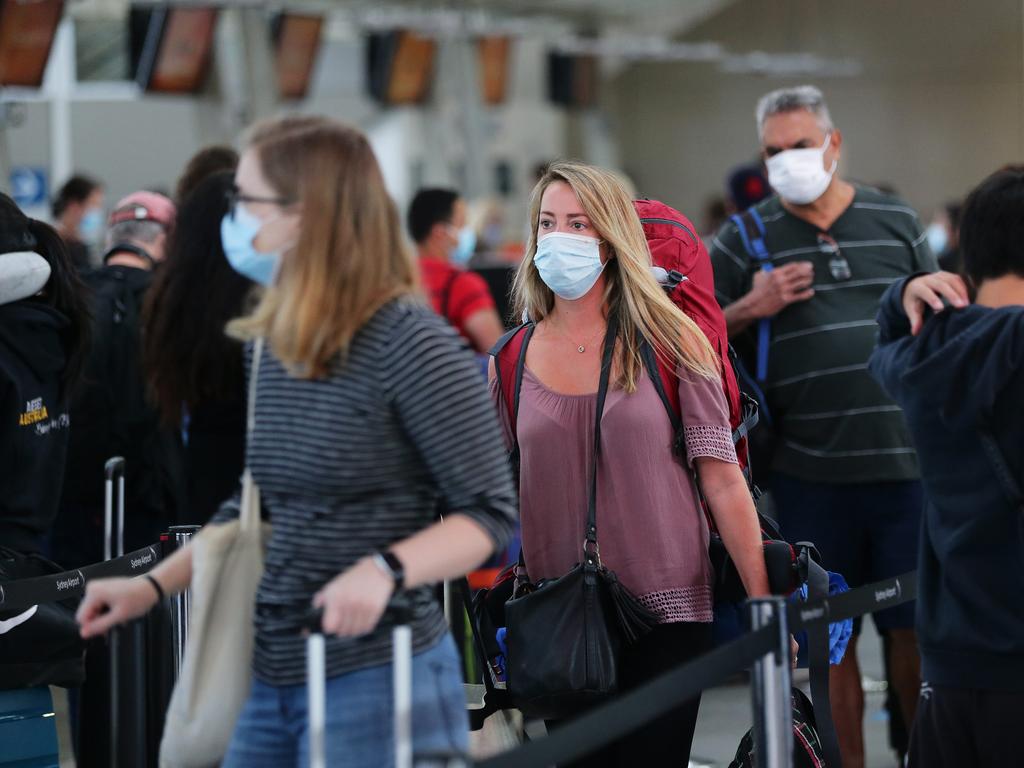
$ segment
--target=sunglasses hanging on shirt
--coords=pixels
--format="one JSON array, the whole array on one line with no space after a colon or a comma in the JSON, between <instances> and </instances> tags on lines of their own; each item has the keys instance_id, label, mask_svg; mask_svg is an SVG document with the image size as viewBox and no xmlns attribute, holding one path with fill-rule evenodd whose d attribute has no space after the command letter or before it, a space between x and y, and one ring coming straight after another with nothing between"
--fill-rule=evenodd
<instances>
[{"instance_id":1,"label":"sunglasses hanging on shirt","mask_svg":"<svg viewBox=\"0 0 1024 768\"><path fill-rule=\"evenodd\" d=\"M839 281L845 281L851 279L852 275L851 269L848 261L842 253L836 240L829 235L824 233L819 233L817 237L819 250L824 254L829 257L829 270L834 280Z\"/></svg>"}]
</instances>

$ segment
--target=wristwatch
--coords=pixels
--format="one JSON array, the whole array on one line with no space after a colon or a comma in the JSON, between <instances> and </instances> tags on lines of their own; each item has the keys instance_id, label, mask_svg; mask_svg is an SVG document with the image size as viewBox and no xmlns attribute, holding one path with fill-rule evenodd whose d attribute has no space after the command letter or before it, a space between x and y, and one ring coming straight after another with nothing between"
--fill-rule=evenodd
<instances>
[{"instance_id":1,"label":"wristwatch","mask_svg":"<svg viewBox=\"0 0 1024 768\"><path fill-rule=\"evenodd\" d=\"M405 573L403 564L395 554L389 551L375 553L372 558L375 565L392 578L394 582L394 592L396 593L402 590L405 584Z\"/></svg>"}]
</instances>

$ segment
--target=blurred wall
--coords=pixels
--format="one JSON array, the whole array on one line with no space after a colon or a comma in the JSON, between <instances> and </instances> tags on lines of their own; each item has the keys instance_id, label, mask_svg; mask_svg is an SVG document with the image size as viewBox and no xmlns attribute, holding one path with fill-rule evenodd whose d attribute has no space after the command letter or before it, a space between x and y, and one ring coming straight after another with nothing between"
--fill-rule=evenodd
<instances>
[{"instance_id":1,"label":"blurred wall","mask_svg":"<svg viewBox=\"0 0 1024 768\"><path fill-rule=\"evenodd\" d=\"M865 65L862 75L850 78L783 78L728 74L709 64L641 64L628 67L608 86L606 108L614 119L623 166L645 195L666 199L697 220L708 196L723 193L725 177L733 165L754 159L758 146L753 112L757 97L774 88L812 81L826 93L835 123L844 133L844 174L869 183L889 182L924 215L934 207L965 192L1000 164L1024 158L1024 56L1022 52L1022 5L1015 0L989 0L967 3L954 0L863 0L853 3L830 0L739 0L686 35L688 40L715 40L733 51L806 51L840 58L853 57Z\"/></svg>"},{"instance_id":2,"label":"blurred wall","mask_svg":"<svg viewBox=\"0 0 1024 768\"><path fill-rule=\"evenodd\" d=\"M366 96L363 79L365 54L363 36L354 30L323 43L307 100L275 104L270 112L324 113L362 127L378 152L389 189L402 210L420 183L466 188L468 174L474 169L484 195L496 195L496 163L508 164L512 185L503 201L507 236L520 237L534 165L565 154L566 114L548 103L546 95L546 49L540 41L519 40L512 46L506 103L500 106L466 110L467 81L460 76L459 61L451 57L452 42L440 43L434 86L427 104L415 107L383 108ZM217 45L209 83L203 93L191 96L142 95L126 99L124 87L106 89L117 94L106 99L102 87L84 86L73 97L70 109L73 168L105 181L109 202L140 188L171 190L189 157L200 147L213 143L237 143L243 127L256 115L240 106L237 96L239 64L226 61L232 54L226 46ZM48 167L50 160L49 105L41 93L23 103L23 122L5 130L11 164ZM476 138L477 154L468 152L470 130ZM51 193L64 179L50 179Z\"/></svg>"}]
</instances>

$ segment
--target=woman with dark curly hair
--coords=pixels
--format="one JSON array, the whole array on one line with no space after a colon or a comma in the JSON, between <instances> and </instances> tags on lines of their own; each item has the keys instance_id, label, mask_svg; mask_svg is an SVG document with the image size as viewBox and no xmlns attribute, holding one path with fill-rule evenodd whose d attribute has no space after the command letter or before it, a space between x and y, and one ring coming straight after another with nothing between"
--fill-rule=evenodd
<instances>
[{"instance_id":1,"label":"woman with dark curly hair","mask_svg":"<svg viewBox=\"0 0 1024 768\"><path fill-rule=\"evenodd\" d=\"M233 186L233 172L222 172L207 177L182 201L163 267L157 274L147 296L143 314L144 365L151 398L165 424L180 429L184 445L188 503L180 522L203 524L235 490L244 465L245 392L241 344L224 334L229 320L242 314L253 283L233 270L224 256L219 228L228 206L227 195Z\"/></svg>"}]
</instances>

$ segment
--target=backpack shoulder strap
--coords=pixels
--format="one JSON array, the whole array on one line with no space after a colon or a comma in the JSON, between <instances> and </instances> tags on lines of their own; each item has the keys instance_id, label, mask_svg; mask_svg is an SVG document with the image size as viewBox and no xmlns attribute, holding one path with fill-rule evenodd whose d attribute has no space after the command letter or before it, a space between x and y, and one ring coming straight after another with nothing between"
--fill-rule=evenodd
<instances>
[{"instance_id":1,"label":"backpack shoulder strap","mask_svg":"<svg viewBox=\"0 0 1024 768\"><path fill-rule=\"evenodd\" d=\"M525 363L525 355L529 341L535 329L533 322L526 322L503 335L488 353L494 360L497 381L502 400L505 404L507 411L510 428L515 444L514 451L518 453L517 420L522 380Z\"/></svg>"},{"instance_id":2,"label":"backpack shoulder strap","mask_svg":"<svg viewBox=\"0 0 1024 768\"><path fill-rule=\"evenodd\" d=\"M753 206L740 214L734 214L730 218L736 225L748 257L765 272L772 272L773 264L765 240L765 225L760 215ZM758 383L767 381L768 357L771 335L771 322L769 318L764 318L758 322L757 366L756 375Z\"/></svg>"},{"instance_id":3,"label":"backpack shoulder strap","mask_svg":"<svg viewBox=\"0 0 1024 768\"><path fill-rule=\"evenodd\" d=\"M669 366L667 362L658 356L652 346L646 340L640 339L640 349L646 371L671 421L675 438L673 449L678 455L684 447L683 427L676 372Z\"/></svg>"},{"instance_id":4,"label":"backpack shoulder strap","mask_svg":"<svg viewBox=\"0 0 1024 768\"><path fill-rule=\"evenodd\" d=\"M739 214L733 214L730 218L736 226L748 256L753 260L759 263L761 267L767 270L771 270L771 255L765 241L765 228L763 220L754 208L750 208Z\"/></svg>"}]
</instances>

